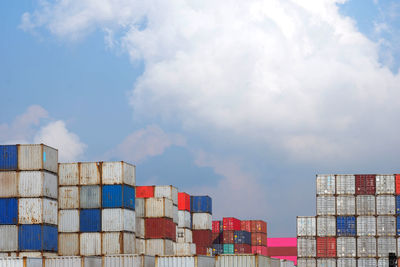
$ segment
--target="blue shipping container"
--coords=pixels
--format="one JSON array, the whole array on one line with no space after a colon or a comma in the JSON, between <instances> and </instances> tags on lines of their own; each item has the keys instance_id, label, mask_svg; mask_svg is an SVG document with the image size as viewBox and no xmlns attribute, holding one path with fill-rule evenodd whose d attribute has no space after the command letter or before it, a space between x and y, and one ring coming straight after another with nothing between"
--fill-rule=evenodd
<instances>
[{"instance_id":1,"label":"blue shipping container","mask_svg":"<svg viewBox=\"0 0 400 267\"><path fill-rule=\"evenodd\" d=\"M356 236L356 220L355 216L338 216L337 219L337 236Z\"/></svg>"},{"instance_id":2,"label":"blue shipping container","mask_svg":"<svg viewBox=\"0 0 400 267\"><path fill-rule=\"evenodd\" d=\"M397 196L396 197L396 214L400 214L400 195L399 195Z\"/></svg>"},{"instance_id":3,"label":"blue shipping container","mask_svg":"<svg viewBox=\"0 0 400 267\"><path fill-rule=\"evenodd\" d=\"M126 208L134 210L135 208L135 188L127 185L104 185L102 188L102 208Z\"/></svg>"},{"instance_id":4,"label":"blue shipping container","mask_svg":"<svg viewBox=\"0 0 400 267\"><path fill-rule=\"evenodd\" d=\"M212 214L212 199L208 196L192 196L190 197L191 205L191 212L194 213L208 213Z\"/></svg>"},{"instance_id":5,"label":"blue shipping container","mask_svg":"<svg viewBox=\"0 0 400 267\"><path fill-rule=\"evenodd\" d=\"M0 224L5 225L16 225L18 222L18 202L17 198L0 198Z\"/></svg>"},{"instance_id":6,"label":"blue shipping container","mask_svg":"<svg viewBox=\"0 0 400 267\"><path fill-rule=\"evenodd\" d=\"M224 250L223 244L213 244L213 255L218 255L223 254Z\"/></svg>"},{"instance_id":7,"label":"blue shipping container","mask_svg":"<svg viewBox=\"0 0 400 267\"><path fill-rule=\"evenodd\" d=\"M56 226L42 225L38 225L32 224L34 225L20 225L19 228L18 241L20 251L39 251L58 252L58 231Z\"/></svg>"},{"instance_id":8,"label":"blue shipping container","mask_svg":"<svg viewBox=\"0 0 400 267\"><path fill-rule=\"evenodd\" d=\"M0 170L17 170L18 166L18 152L17 145L0 145Z\"/></svg>"},{"instance_id":9,"label":"blue shipping container","mask_svg":"<svg viewBox=\"0 0 400 267\"><path fill-rule=\"evenodd\" d=\"M101 210L99 209L81 209L80 212L80 232L100 232L101 230Z\"/></svg>"},{"instance_id":10,"label":"blue shipping container","mask_svg":"<svg viewBox=\"0 0 400 267\"><path fill-rule=\"evenodd\" d=\"M396 218L397 222L397 228L396 226L397 231L397 235L400 235L400 216Z\"/></svg>"},{"instance_id":11,"label":"blue shipping container","mask_svg":"<svg viewBox=\"0 0 400 267\"><path fill-rule=\"evenodd\" d=\"M249 232L245 231L235 231L234 234L234 243L237 244L247 244L251 245L251 234Z\"/></svg>"},{"instance_id":12,"label":"blue shipping container","mask_svg":"<svg viewBox=\"0 0 400 267\"><path fill-rule=\"evenodd\" d=\"M234 244L223 244L223 254L234 254Z\"/></svg>"}]
</instances>

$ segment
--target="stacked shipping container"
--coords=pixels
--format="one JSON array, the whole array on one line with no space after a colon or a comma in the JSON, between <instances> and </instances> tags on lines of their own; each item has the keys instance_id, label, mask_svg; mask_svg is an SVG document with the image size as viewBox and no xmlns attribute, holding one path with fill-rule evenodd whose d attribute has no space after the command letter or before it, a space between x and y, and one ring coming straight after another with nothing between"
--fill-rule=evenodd
<instances>
[{"instance_id":1,"label":"stacked shipping container","mask_svg":"<svg viewBox=\"0 0 400 267\"><path fill-rule=\"evenodd\" d=\"M192 223L192 239L196 246L196 254L201 255L212 255L212 233L212 199L208 196L191 196L190 199L191 221Z\"/></svg>"},{"instance_id":2,"label":"stacked shipping container","mask_svg":"<svg viewBox=\"0 0 400 267\"><path fill-rule=\"evenodd\" d=\"M0 251L1 255L25 256L32 257L47 255L56 255L57 251L57 200L58 196L57 191L57 174L58 152L57 150L42 144L38 145L6 145L0 146L0 208Z\"/></svg>"},{"instance_id":3,"label":"stacked shipping container","mask_svg":"<svg viewBox=\"0 0 400 267\"><path fill-rule=\"evenodd\" d=\"M190 197L187 193L180 192L178 195L178 225L177 232L176 255L179 256L188 256L196 254L196 244L193 243L192 232L192 226L190 208Z\"/></svg>"}]
</instances>

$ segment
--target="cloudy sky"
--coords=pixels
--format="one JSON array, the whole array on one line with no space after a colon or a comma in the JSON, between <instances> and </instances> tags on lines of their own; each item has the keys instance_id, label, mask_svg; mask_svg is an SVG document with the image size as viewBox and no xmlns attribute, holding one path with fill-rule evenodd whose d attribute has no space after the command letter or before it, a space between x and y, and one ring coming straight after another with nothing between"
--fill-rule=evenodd
<instances>
[{"instance_id":1,"label":"cloudy sky","mask_svg":"<svg viewBox=\"0 0 400 267\"><path fill-rule=\"evenodd\" d=\"M400 3L396 0L174 0L170 1L152 0L57 0L21 1L1 1L0 6L0 88L1 94L0 143L33 143L44 142L59 149L60 158L63 162L124 160L137 165L137 184L172 184L191 194L207 194L213 197L214 218L233 216L243 219L265 219L269 223L269 236L296 236L295 216L315 214L315 174L320 173L400 173L400 75Z\"/></svg>"}]
</instances>

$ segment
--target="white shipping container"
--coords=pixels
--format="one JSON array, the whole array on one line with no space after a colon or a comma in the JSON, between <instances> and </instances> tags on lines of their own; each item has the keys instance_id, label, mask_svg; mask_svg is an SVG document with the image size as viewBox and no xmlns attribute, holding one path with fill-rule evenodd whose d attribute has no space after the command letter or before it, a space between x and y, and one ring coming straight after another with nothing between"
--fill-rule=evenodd
<instances>
[{"instance_id":1,"label":"white shipping container","mask_svg":"<svg viewBox=\"0 0 400 267\"><path fill-rule=\"evenodd\" d=\"M2 252L6 252L10 251L10 252L14 251L18 251L18 229L16 225L0 225L0 251Z\"/></svg>"},{"instance_id":2,"label":"white shipping container","mask_svg":"<svg viewBox=\"0 0 400 267\"><path fill-rule=\"evenodd\" d=\"M102 225L102 231L122 231L135 232L136 224L135 219L136 221L135 211L127 209L114 208L110 209L101 209Z\"/></svg>"},{"instance_id":3,"label":"white shipping container","mask_svg":"<svg viewBox=\"0 0 400 267\"><path fill-rule=\"evenodd\" d=\"M327 259L318 258L317 261L317 267L336 267L336 259L331 259L325 258Z\"/></svg>"},{"instance_id":4,"label":"white shipping container","mask_svg":"<svg viewBox=\"0 0 400 267\"><path fill-rule=\"evenodd\" d=\"M336 243L337 241L337 256L340 257L356 257L357 254L356 239L355 237L338 237Z\"/></svg>"},{"instance_id":5,"label":"white shipping container","mask_svg":"<svg viewBox=\"0 0 400 267\"><path fill-rule=\"evenodd\" d=\"M395 176L393 175L376 175L376 194L380 195L381 194L395 194Z\"/></svg>"},{"instance_id":6,"label":"white shipping container","mask_svg":"<svg viewBox=\"0 0 400 267\"><path fill-rule=\"evenodd\" d=\"M376 267L377 265L377 260L374 258L360 258L356 261L358 262L358 266L361 267L361 266L364 267Z\"/></svg>"},{"instance_id":7,"label":"white shipping container","mask_svg":"<svg viewBox=\"0 0 400 267\"><path fill-rule=\"evenodd\" d=\"M379 258L378 261L378 265L376 266L381 267L389 267L389 259L388 257L386 258Z\"/></svg>"},{"instance_id":8,"label":"white shipping container","mask_svg":"<svg viewBox=\"0 0 400 267\"><path fill-rule=\"evenodd\" d=\"M101 206L101 189L100 185L91 185L89 186L81 186L80 189L80 208L85 209L100 208Z\"/></svg>"},{"instance_id":9,"label":"white shipping container","mask_svg":"<svg viewBox=\"0 0 400 267\"><path fill-rule=\"evenodd\" d=\"M315 217L298 216L297 219L297 236L315 236L316 234L316 221Z\"/></svg>"},{"instance_id":10,"label":"white shipping container","mask_svg":"<svg viewBox=\"0 0 400 267\"><path fill-rule=\"evenodd\" d=\"M112 255L108 256L108 255L103 257L103 267L154 267L155 265L155 258L151 256L139 255Z\"/></svg>"},{"instance_id":11,"label":"white shipping container","mask_svg":"<svg viewBox=\"0 0 400 267\"><path fill-rule=\"evenodd\" d=\"M176 243L176 255L179 256L185 256L196 255L196 244L192 243Z\"/></svg>"},{"instance_id":12,"label":"white shipping container","mask_svg":"<svg viewBox=\"0 0 400 267\"><path fill-rule=\"evenodd\" d=\"M212 230L212 215L208 213L193 213L192 216L192 229L195 230Z\"/></svg>"},{"instance_id":13,"label":"white shipping container","mask_svg":"<svg viewBox=\"0 0 400 267\"><path fill-rule=\"evenodd\" d=\"M97 185L101 184L101 178L100 180L101 174L101 165L103 165L99 162L82 162L80 163L79 164L79 170L80 168L79 175L79 179L80 185Z\"/></svg>"},{"instance_id":14,"label":"white shipping container","mask_svg":"<svg viewBox=\"0 0 400 267\"><path fill-rule=\"evenodd\" d=\"M137 238L136 239L136 254L146 254L145 251L146 253L145 249L146 245L145 243L145 239Z\"/></svg>"},{"instance_id":15,"label":"white shipping container","mask_svg":"<svg viewBox=\"0 0 400 267\"><path fill-rule=\"evenodd\" d=\"M400 238L397 238L397 253L399 253L400 251Z\"/></svg>"},{"instance_id":16,"label":"white shipping container","mask_svg":"<svg viewBox=\"0 0 400 267\"><path fill-rule=\"evenodd\" d=\"M316 259L304 258L298 258L297 261L297 267L316 267Z\"/></svg>"},{"instance_id":17,"label":"white shipping container","mask_svg":"<svg viewBox=\"0 0 400 267\"><path fill-rule=\"evenodd\" d=\"M166 198L172 200L172 201L174 205L178 205L178 189L175 187L171 185L167 185L169 186L155 186L154 191L154 197L159 198Z\"/></svg>"},{"instance_id":18,"label":"white shipping container","mask_svg":"<svg viewBox=\"0 0 400 267\"><path fill-rule=\"evenodd\" d=\"M139 218L144 218L145 216L145 199L143 198L135 198L135 209L136 217Z\"/></svg>"},{"instance_id":19,"label":"white shipping container","mask_svg":"<svg viewBox=\"0 0 400 267\"><path fill-rule=\"evenodd\" d=\"M40 258L33 258L13 257L9 257L1 258L0 256L0 266L5 267L41 267L43 266L42 259Z\"/></svg>"},{"instance_id":20,"label":"white shipping container","mask_svg":"<svg viewBox=\"0 0 400 267\"><path fill-rule=\"evenodd\" d=\"M127 254L134 254L136 251L136 239L135 234L131 233L121 232L109 232L107 233L102 233L102 254L104 255Z\"/></svg>"},{"instance_id":21,"label":"white shipping container","mask_svg":"<svg viewBox=\"0 0 400 267\"><path fill-rule=\"evenodd\" d=\"M213 257L203 256L164 256L160 257L156 257L156 262L155 267L215 267L215 260Z\"/></svg>"},{"instance_id":22,"label":"white shipping container","mask_svg":"<svg viewBox=\"0 0 400 267\"><path fill-rule=\"evenodd\" d=\"M333 196L317 196L317 215L335 215L336 213L336 198Z\"/></svg>"},{"instance_id":23,"label":"white shipping container","mask_svg":"<svg viewBox=\"0 0 400 267\"><path fill-rule=\"evenodd\" d=\"M336 194L341 195L354 195L355 193L355 176L353 175L336 175Z\"/></svg>"},{"instance_id":24,"label":"white shipping container","mask_svg":"<svg viewBox=\"0 0 400 267\"><path fill-rule=\"evenodd\" d=\"M375 237L360 237L358 238L357 239L357 257L376 257L377 253L377 242Z\"/></svg>"},{"instance_id":25,"label":"white shipping container","mask_svg":"<svg viewBox=\"0 0 400 267\"><path fill-rule=\"evenodd\" d=\"M166 198L148 198L146 199L145 200L145 217L150 218L154 217L157 218L162 217L173 218L173 204L171 200Z\"/></svg>"},{"instance_id":26,"label":"white shipping container","mask_svg":"<svg viewBox=\"0 0 400 267\"><path fill-rule=\"evenodd\" d=\"M79 210L73 210L75 209L71 210L59 210L58 214L59 218L59 222L58 229L59 232L79 232L79 218L80 218L79 214Z\"/></svg>"},{"instance_id":27,"label":"white shipping container","mask_svg":"<svg viewBox=\"0 0 400 267\"><path fill-rule=\"evenodd\" d=\"M78 163L59 163L58 175L59 177L59 185L62 186L68 185L70 186L74 186L79 185L79 167Z\"/></svg>"},{"instance_id":28,"label":"white shipping container","mask_svg":"<svg viewBox=\"0 0 400 267\"><path fill-rule=\"evenodd\" d=\"M337 208L336 206L337 211L337 215L355 215L356 213L356 201L354 196L339 196L336 198L336 202Z\"/></svg>"},{"instance_id":29,"label":"white shipping container","mask_svg":"<svg viewBox=\"0 0 400 267\"><path fill-rule=\"evenodd\" d=\"M58 254L61 256L79 256L79 243L80 245L79 238L79 233L59 233L58 238Z\"/></svg>"},{"instance_id":30,"label":"white shipping container","mask_svg":"<svg viewBox=\"0 0 400 267\"><path fill-rule=\"evenodd\" d=\"M376 213L376 197L371 195L360 195L356 197L357 213L357 215L375 215Z\"/></svg>"},{"instance_id":31,"label":"white shipping container","mask_svg":"<svg viewBox=\"0 0 400 267\"><path fill-rule=\"evenodd\" d=\"M377 219L377 236L395 236L396 234L396 217L394 216L378 216Z\"/></svg>"},{"instance_id":32,"label":"white shipping container","mask_svg":"<svg viewBox=\"0 0 400 267\"><path fill-rule=\"evenodd\" d=\"M54 173L58 173L58 151L55 149L45 145L41 144L30 144L26 145L18 145L18 170L27 170L31 171L36 170L47 170Z\"/></svg>"},{"instance_id":33,"label":"white shipping container","mask_svg":"<svg viewBox=\"0 0 400 267\"><path fill-rule=\"evenodd\" d=\"M18 218L19 224L37 224L44 223L56 225L57 223L58 212L57 201L53 200L37 198L20 198L18 201Z\"/></svg>"},{"instance_id":34,"label":"white shipping container","mask_svg":"<svg viewBox=\"0 0 400 267\"><path fill-rule=\"evenodd\" d=\"M79 201L80 203L79 194L79 188L76 186L62 186L64 187L59 187L59 197L58 201L59 205L59 209L79 209Z\"/></svg>"},{"instance_id":35,"label":"white shipping container","mask_svg":"<svg viewBox=\"0 0 400 267\"><path fill-rule=\"evenodd\" d=\"M175 205L173 205L173 222L176 224L178 224L179 220L178 215L178 207Z\"/></svg>"},{"instance_id":36,"label":"white shipping container","mask_svg":"<svg viewBox=\"0 0 400 267\"><path fill-rule=\"evenodd\" d=\"M18 192L20 197L47 197L57 199L58 195L58 178L55 174L45 171L22 171L18 173L18 182L19 180L18 188Z\"/></svg>"},{"instance_id":37,"label":"white shipping container","mask_svg":"<svg viewBox=\"0 0 400 267\"><path fill-rule=\"evenodd\" d=\"M336 236L336 217L334 216L318 216L317 219L317 235L322 237L329 236Z\"/></svg>"},{"instance_id":38,"label":"white shipping container","mask_svg":"<svg viewBox=\"0 0 400 267\"><path fill-rule=\"evenodd\" d=\"M16 252L0 252L0 258L11 257L18 257L18 253Z\"/></svg>"},{"instance_id":39,"label":"white shipping container","mask_svg":"<svg viewBox=\"0 0 400 267\"><path fill-rule=\"evenodd\" d=\"M57 253L41 252L19 252L18 255L18 257L37 258L48 257L54 257L58 256Z\"/></svg>"},{"instance_id":40,"label":"white shipping container","mask_svg":"<svg viewBox=\"0 0 400 267\"><path fill-rule=\"evenodd\" d=\"M357 262L356 258L338 258L337 261L337 267L357 267Z\"/></svg>"},{"instance_id":41,"label":"white shipping container","mask_svg":"<svg viewBox=\"0 0 400 267\"><path fill-rule=\"evenodd\" d=\"M136 179L135 174L135 166L125 162L120 161L122 162L103 162L102 167L102 183L105 184L111 184L109 185L118 184L126 184L131 186L135 186Z\"/></svg>"},{"instance_id":42,"label":"white shipping container","mask_svg":"<svg viewBox=\"0 0 400 267\"><path fill-rule=\"evenodd\" d=\"M192 235L192 230L185 228L177 228L177 242L180 243L191 243L193 242Z\"/></svg>"},{"instance_id":43,"label":"white shipping container","mask_svg":"<svg viewBox=\"0 0 400 267\"><path fill-rule=\"evenodd\" d=\"M335 175L317 175L317 195L331 195L335 194L335 185L336 187L335 180Z\"/></svg>"},{"instance_id":44,"label":"white shipping container","mask_svg":"<svg viewBox=\"0 0 400 267\"><path fill-rule=\"evenodd\" d=\"M378 243L378 247L377 251L378 257L388 257L389 253L396 253L397 249L396 238L394 237L381 237L377 238Z\"/></svg>"},{"instance_id":45,"label":"white shipping container","mask_svg":"<svg viewBox=\"0 0 400 267\"><path fill-rule=\"evenodd\" d=\"M311 238L301 237L297 239L298 258L299 257L305 257L303 258L310 257L316 257L316 240L315 238Z\"/></svg>"},{"instance_id":46,"label":"white shipping container","mask_svg":"<svg viewBox=\"0 0 400 267\"><path fill-rule=\"evenodd\" d=\"M69 257L59 256L61 257L46 258L44 259L44 263L43 267L97 267L102 265L102 261L101 257L80 257L76 256L74 257Z\"/></svg>"},{"instance_id":47,"label":"white shipping container","mask_svg":"<svg viewBox=\"0 0 400 267\"><path fill-rule=\"evenodd\" d=\"M144 238L145 236L145 220L144 218L140 218L136 217L136 227L135 231L136 233L136 237L140 238Z\"/></svg>"},{"instance_id":48,"label":"white shipping container","mask_svg":"<svg viewBox=\"0 0 400 267\"><path fill-rule=\"evenodd\" d=\"M360 216L358 217L357 218L357 236L375 236L376 234L376 218L373 216Z\"/></svg>"},{"instance_id":49,"label":"white shipping container","mask_svg":"<svg viewBox=\"0 0 400 267\"><path fill-rule=\"evenodd\" d=\"M174 255L174 248L173 241L165 239L147 239L145 240L146 244L146 254L151 256L160 255L158 256L163 256Z\"/></svg>"},{"instance_id":50,"label":"white shipping container","mask_svg":"<svg viewBox=\"0 0 400 267\"><path fill-rule=\"evenodd\" d=\"M377 215L392 215L396 214L395 197L396 196L386 195L381 195L376 197Z\"/></svg>"},{"instance_id":51,"label":"white shipping container","mask_svg":"<svg viewBox=\"0 0 400 267\"><path fill-rule=\"evenodd\" d=\"M178 213L178 227L181 228L191 228L191 215L189 211L179 210Z\"/></svg>"},{"instance_id":52,"label":"white shipping container","mask_svg":"<svg viewBox=\"0 0 400 267\"><path fill-rule=\"evenodd\" d=\"M265 256L260 255L256 255L246 254L242 255L236 254L238 255L229 254L231 255L225 254L227 255L219 255L215 256L215 267L259 267L264 266L279 267L280 265L280 260L278 259L272 259Z\"/></svg>"},{"instance_id":53,"label":"white shipping container","mask_svg":"<svg viewBox=\"0 0 400 267\"><path fill-rule=\"evenodd\" d=\"M94 256L101 255L101 249L102 251L101 242L101 233L81 233L80 236L80 254L83 256Z\"/></svg>"},{"instance_id":54,"label":"white shipping container","mask_svg":"<svg viewBox=\"0 0 400 267\"><path fill-rule=\"evenodd\" d=\"M15 171L1 171L0 174L0 197L3 198L18 197L18 190L17 192L18 185L17 172Z\"/></svg>"}]
</instances>

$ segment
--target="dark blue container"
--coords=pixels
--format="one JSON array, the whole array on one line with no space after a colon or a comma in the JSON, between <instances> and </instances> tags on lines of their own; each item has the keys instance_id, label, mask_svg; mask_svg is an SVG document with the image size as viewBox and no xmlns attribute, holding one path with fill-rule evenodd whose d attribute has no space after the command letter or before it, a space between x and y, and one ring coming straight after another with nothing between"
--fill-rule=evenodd
<instances>
[{"instance_id":1,"label":"dark blue container","mask_svg":"<svg viewBox=\"0 0 400 267\"><path fill-rule=\"evenodd\" d=\"M249 232L245 231L234 231L234 243L237 244L247 244L251 245L251 234Z\"/></svg>"},{"instance_id":2,"label":"dark blue container","mask_svg":"<svg viewBox=\"0 0 400 267\"><path fill-rule=\"evenodd\" d=\"M134 210L135 208L135 188L127 185L104 185L102 188L102 208L126 208Z\"/></svg>"},{"instance_id":3,"label":"dark blue container","mask_svg":"<svg viewBox=\"0 0 400 267\"><path fill-rule=\"evenodd\" d=\"M396 197L396 214L400 214L400 195L399 195L397 196Z\"/></svg>"},{"instance_id":4,"label":"dark blue container","mask_svg":"<svg viewBox=\"0 0 400 267\"><path fill-rule=\"evenodd\" d=\"M356 236L356 220L355 216L338 216L337 219L337 236Z\"/></svg>"},{"instance_id":5,"label":"dark blue container","mask_svg":"<svg viewBox=\"0 0 400 267\"><path fill-rule=\"evenodd\" d=\"M101 210L99 209L81 209L80 212L80 232L100 232L101 230Z\"/></svg>"},{"instance_id":6,"label":"dark blue container","mask_svg":"<svg viewBox=\"0 0 400 267\"><path fill-rule=\"evenodd\" d=\"M223 254L224 250L223 244L213 244L213 255L218 255Z\"/></svg>"},{"instance_id":7,"label":"dark blue container","mask_svg":"<svg viewBox=\"0 0 400 267\"><path fill-rule=\"evenodd\" d=\"M397 231L397 235L400 235L400 216L399 216L396 218L397 222L397 228L396 226Z\"/></svg>"},{"instance_id":8,"label":"dark blue container","mask_svg":"<svg viewBox=\"0 0 400 267\"><path fill-rule=\"evenodd\" d=\"M208 213L212 214L212 199L208 196L192 196L190 197L191 205L191 212L194 213Z\"/></svg>"},{"instance_id":9,"label":"dark blue container","mask_svg":"<svg viewBox=\"0 0 400 267\"><path fill-rule=\"evenodd\" d=\"M58 252L58 231L56 226L42 225L38 225L32 224L34 225L19 225L19 235L18 242L20 251L41 251Z\"/></svg>"},{"instance_id":10,"label":"dark blue container","mask_svg":"<svg viewBox=\"0 0 400 267\"><path fill-rule=\"evenodd\" d=\"M18 166L18 152L17 145L0 145L0 170L17 170Z\"/></svg>"},{"instance_id":11,"label":"dark blue container","mask_svg":"<svg viewBox=\"0 0 400 267\"><path fill-rule=\"evenodd\" d=\"M16 225L18 222L18 202L17 198L0 198L0 224L5 225Z\"/></svg>"}]
</instances>

